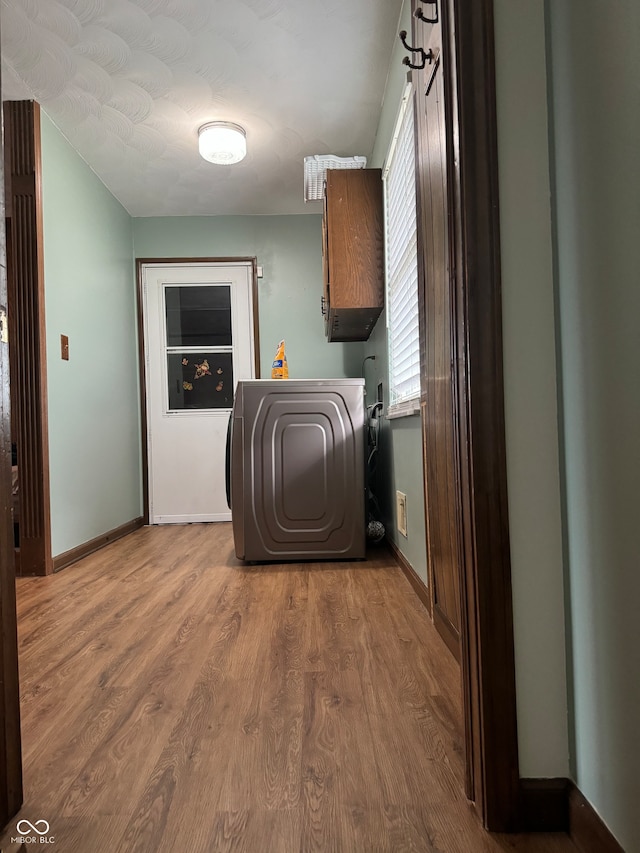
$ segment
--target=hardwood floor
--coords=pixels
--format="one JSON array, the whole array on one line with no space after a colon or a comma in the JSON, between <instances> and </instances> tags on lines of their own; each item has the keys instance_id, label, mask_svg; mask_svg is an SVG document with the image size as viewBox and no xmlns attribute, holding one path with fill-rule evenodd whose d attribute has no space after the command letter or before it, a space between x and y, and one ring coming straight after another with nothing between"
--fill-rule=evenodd
<instances>
[{"instance_id":1,"label":"hardwood floor","mask_svg":"<svg viewBox=\"0 0 640 853\"><path fill-rule=\"evenodd\" d=\"M385 551L375 551L368 562L243 567L233 556L230 524L144 527L54 576L17 581L24 762L25 804L0 841L2 851L21 849L13 842L17 820L48 821L55 853L216 853L226 851L253 853L340 853L426 851L477 853L512 850L558 853L575 850L566 836L501 836L485 834L464 795L459 679L457 666L409 584Z\"/></svg>"}]
</instances>

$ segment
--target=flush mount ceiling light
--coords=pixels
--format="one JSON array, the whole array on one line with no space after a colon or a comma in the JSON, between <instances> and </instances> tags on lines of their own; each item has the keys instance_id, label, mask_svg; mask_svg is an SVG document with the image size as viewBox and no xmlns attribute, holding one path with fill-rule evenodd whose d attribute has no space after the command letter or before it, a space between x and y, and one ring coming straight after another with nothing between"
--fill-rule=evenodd
<instances>
[{"instance_id":1,"label":"flush mount ceiling light","mask_svg":"<svg viewBox=\"0 0 640 853\"><path fill-rule=\"evenodd\" d=\"M199 144L199 153L206 160L212 163L226 165L240 162L246 155L246 134L244 128L234 123L223 121L212 121L198 128Z\"/></svg>"},{"instance_id":2,"label":"flush mount ceiling light","mask_svg":"<svg viewBox=\"0 0 640 853\"><path fill-rule=\"evenodd\" d=\"M305 202L309 201L320 200L324 197L324 185L327 169L358 169L366 167L366 157L361 156L349 157L340 157L333 155L312 155L304 158L304 198Z\"/></svg>"}]
</instances>

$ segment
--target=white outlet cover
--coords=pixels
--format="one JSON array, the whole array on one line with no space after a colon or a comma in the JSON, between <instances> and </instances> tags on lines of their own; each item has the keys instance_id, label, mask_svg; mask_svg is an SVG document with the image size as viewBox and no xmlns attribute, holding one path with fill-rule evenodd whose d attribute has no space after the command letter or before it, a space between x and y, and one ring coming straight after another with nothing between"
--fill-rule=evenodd
<instances>
[{"instance_id":1,"label":"white outlet cover","mask_svg":"<svg viewBox=\"0 0 640 853\"><path fill-rule=\"evenodd\" d=\"M407 517L406 494L396 490L396 525L398 530L403 536L407 537Z\"/></svg>"}]
</instances>

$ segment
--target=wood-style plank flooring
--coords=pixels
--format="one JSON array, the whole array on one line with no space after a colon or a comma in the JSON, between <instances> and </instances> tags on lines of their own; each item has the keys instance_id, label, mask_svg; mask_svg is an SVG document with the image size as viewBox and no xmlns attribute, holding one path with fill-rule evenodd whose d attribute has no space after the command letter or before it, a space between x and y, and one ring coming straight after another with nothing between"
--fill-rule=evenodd
<instances>
[{"instance_id":1,"label":"wood-style plank flooring","mask_svg":"<svg viewBox=\"0 0 640 853\"><path fill-rule=\"evenodd\" d=\"M575 850L566 836L500 836L485 834L464 795L460 697L458 669L407 581L385 551L374 551L368 562L244 567L234 558L230 524L145 527L52 577L17 580L25 794L25 806L4 834L0 849L11 850L17 819L49 822L54 853L313 853L389 852L489 853L512 850L558 853Z\"/></svg>"}]
</instances>

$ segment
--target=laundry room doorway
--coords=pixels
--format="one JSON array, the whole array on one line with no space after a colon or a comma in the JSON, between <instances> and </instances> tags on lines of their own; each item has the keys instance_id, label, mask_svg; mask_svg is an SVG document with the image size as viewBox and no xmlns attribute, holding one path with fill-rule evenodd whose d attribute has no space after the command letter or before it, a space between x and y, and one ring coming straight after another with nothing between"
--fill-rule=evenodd
<instances>
[{"instance_id":1,"label":"laundry room doorway","mask_svg":"<svg viewBox=\"0 0 640 853\"><path fill-rule=\"evenodd\" d=\"M258 351L255 259L225 259L205 261L138 261L142 345L141 366L143 397L143 438L146 444L145 515L149 524L228 521L231 517L226 498L225 456L227 428L237 380L257 378Z\"/></svg>"}]
</instances>

